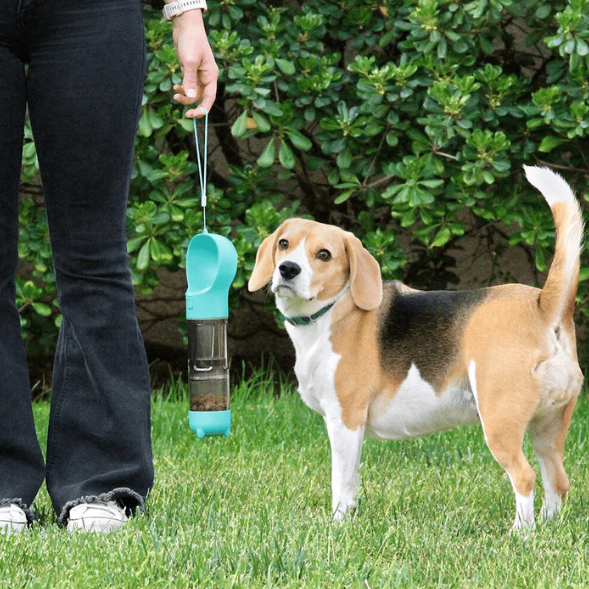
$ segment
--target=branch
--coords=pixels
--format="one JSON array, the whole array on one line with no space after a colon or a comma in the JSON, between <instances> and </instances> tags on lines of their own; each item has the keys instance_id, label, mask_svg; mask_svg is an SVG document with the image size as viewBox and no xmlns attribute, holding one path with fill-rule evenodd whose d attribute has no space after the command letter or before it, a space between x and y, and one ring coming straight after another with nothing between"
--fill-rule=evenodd
<instances>
[{"instance_id":1,"label":"branch","mask_svg":"<svg viewBox=\"0 0 589 589\"><path fill-rule=\"evenodd\" d=\"M567 166L555 164L536 158L537 163L556 169L569 171L580 172L585 174L589 174L589 169L577 168L578 167Z\"/></svg>"},{"instance_id":2,"label":"branch","mask_svg":"<svg viewBox=\"0 0 589 589\"><path fill-rule=\"evenodd\" d=\"M372 160L366 173L365 178L362 184L363 187L366 187L370 173L372 170L380 152L382 148L385 138L390 127L390 126L387 122L387 126L382 135L381 140L373 159Z\"/></svg>"},{"instance_id":3,"label":"branch","mask_svg":"<svg viewBox=\"0 0 589 589\"><path fill-rule=\"evenodd\" d=\"M240 167L243 167L244 163L240 155L240 150L237 142L231 133L231 127L226 109L225 90L225 83L219 81L217 95L215 103L211 111L210 120L213 125L218 142L228 164Z\"/></svg>"},{"instance_id":4,"label":"branch","mask_svg":"<svg viewBox=\"0 0 589 589\"><path fill-rule=\"evenodd\" d=\"M393 175L388 175L370 184L366 185L366 187L362 190L371 188L377 186L386 182L390 180L396 176Z\"/></svg>"}]
</instances>

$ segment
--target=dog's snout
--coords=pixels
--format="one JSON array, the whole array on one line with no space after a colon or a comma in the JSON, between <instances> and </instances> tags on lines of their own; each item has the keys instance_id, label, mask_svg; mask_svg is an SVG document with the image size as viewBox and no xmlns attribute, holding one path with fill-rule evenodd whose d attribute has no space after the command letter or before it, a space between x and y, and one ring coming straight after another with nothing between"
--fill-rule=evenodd
<instances>
[{"instance_id":1,"label":"dog's snout","mask_svg":"<svg viewBox=\"0 0 589 589\"><path fill-rule=\"evenodd\" d=\"M301 267L297 264L293 262L287 261L282 263L279 267L280 274L284 279L289 280L297 276L301 271Z\"/></svg>"}]
</instances>

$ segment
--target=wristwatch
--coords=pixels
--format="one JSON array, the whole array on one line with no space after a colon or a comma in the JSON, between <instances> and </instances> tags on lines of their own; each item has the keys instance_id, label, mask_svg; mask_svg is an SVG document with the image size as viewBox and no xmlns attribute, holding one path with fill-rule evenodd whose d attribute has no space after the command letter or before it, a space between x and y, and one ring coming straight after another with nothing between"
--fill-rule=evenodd
<instances>
[{"instance_id":1,"label":"wristwatch","mask_svg":"<svg viewBox=\"0 0 589 589\"><path fill-rule=\"evenodd\" d=\"M170 21L175 17L178 16L187 11L195 9L200 9L207 10L207 5L205 0L176 0L167 4L166 4L162 11L165 20Z\"/></svg>"}]
</instances>

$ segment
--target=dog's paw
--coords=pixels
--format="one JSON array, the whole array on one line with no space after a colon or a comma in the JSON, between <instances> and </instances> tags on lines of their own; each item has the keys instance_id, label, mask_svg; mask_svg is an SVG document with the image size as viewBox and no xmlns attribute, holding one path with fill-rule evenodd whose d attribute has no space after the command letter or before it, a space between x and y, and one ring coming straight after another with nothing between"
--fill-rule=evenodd
<instances>
[{"instance_id":1,"label":"dog's paw","mask_svg":"<svg viewBox=\"0 0 589 589\"><path fill-rule=\"evenodd\" d=\"M561 500L555 500L551 501L545 500L540 513L542 521L549 521L556 517L560 511L561 507Z\"/></svg>"},{"instance_id":2,"label":"dog's paw","mask_svg":"<svg viewBox=\"0 0 589 589\"><path fill-rule=\"evenodd\" d=\"M333 518L335 522L341 523L345 519L350 517L352 511L356 505L355 501L348 502L340 502L336 505L333 506Z\"/></svg>"},{"instance_id":3,"label":"dog's paw","mask_svg":"<svg viewBox=\"0 0 589 589\"><path fill-rule=\"evenodd\" d=\"M525 536L535 531L536 529L536 525L535 521L529 522L523 521L517 516L511 529L511 534L514 535Z\"/></svg>"}]
</instances>

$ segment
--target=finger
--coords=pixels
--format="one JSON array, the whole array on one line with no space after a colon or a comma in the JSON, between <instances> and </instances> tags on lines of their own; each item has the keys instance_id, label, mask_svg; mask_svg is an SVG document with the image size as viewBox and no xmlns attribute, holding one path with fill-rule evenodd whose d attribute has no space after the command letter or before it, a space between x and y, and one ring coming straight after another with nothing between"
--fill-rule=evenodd
<instances>
[{"instance_id":1,"label":"finger","mask_svg":"<svg viewBox=\"0 0 589 589\"><path fill-rule=\"evenodd\" d=\"M201 104L197 108L188 110L186 116L190 118L202 118L205 114L201 107L202 106L209 114L214 103L216 92L216 83L211 83L205 87Z\"/></svg>"},{"instance_id":2,"label":"finger","mask_svg":"<svg viewBox=\"0 0 589 589\"><path fill-rule=\"evenodd\" d=\"M205 111L201 108L202 106L201 104L194 109L191 109L187 111L185 116L188 118L194 118L199 119L205 116ZM211 114L210 113L210 112L207 108L207 113Z\"/></svg>"},{"instance_id":3,"label":"finger","mask_svg":"<svg viewBox=\"0 0 589 589\"><path fill-rule=\"evenodd\" d=\"M173 97L174 100L183 105L187 106L195 103L195 99L186 97L184 94L175 94Z\"/></svg>"},{"instance_id":4,"label":"finger","mask_svg":"<svg viewBox=\"0 0 589 589\"><path fill-rule=\"evenodd\" d=\"M217 77L204 85L202 92L202 98L200 102L200 105L205 108L207 112L210 112L215 100L217 91ZM200 108L187 110L186 116L190 118L197 117L195 118L200 118L204 116L204 111Z\"/></svg>"},{"instance_id":5,"label":"finger","mask_svg":"<svg viewBox=\"0 0 589 589\"><path fill-rule=\"evenodd\" d=\"M182 104L184 104L183 100L185 99L184 89L183 89L181 85L175 84L173 87L174 92L173 99L174 100Z\"/></svg>"},{"instance_id":6,"label":"finger","mask_svg":"<svg viewBox=\"0 0 589 589\"><path fill-rule=\"evenodd\" d=\"M197 82L198 68L201 63L194 62L184 63L184 75L183 84L182 84L186 97L193 103L197 101L198 86Z\"/></svg>"},{"instance_id":7,"label":"finger","mask_svg":"<svg viewBox=\"0 0 589 589\"><path fill-rule=\"evenodd\" d=\"M197 94L195 98L189 98L183 94L175 94L173 97L176 101L185 106L193 104L202 102L202 91L199 87L197 90Z\"/></svg>"}]
</instances>

